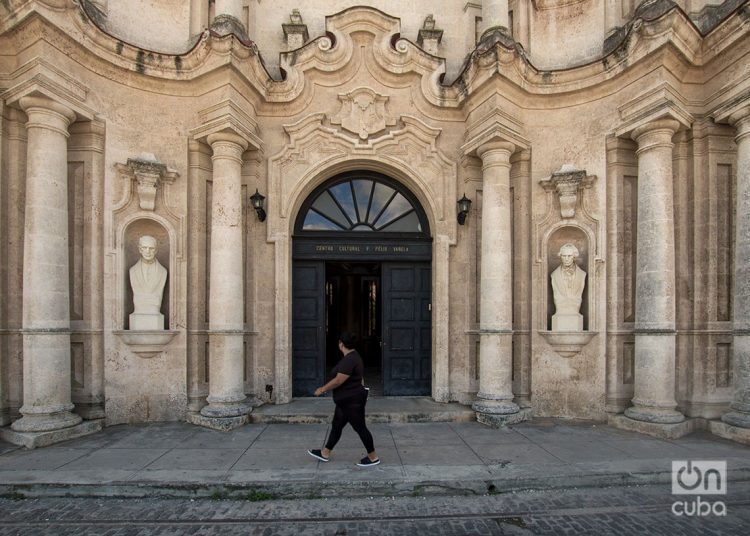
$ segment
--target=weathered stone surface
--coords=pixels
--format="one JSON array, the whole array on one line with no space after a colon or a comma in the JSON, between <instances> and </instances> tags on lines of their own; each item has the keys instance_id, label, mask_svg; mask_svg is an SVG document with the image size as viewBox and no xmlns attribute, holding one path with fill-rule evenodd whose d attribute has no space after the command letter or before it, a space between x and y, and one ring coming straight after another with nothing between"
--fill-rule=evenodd
<instances>
[{"instance_id":1,"label":"weathered stone surface","mask_svg":"<svg viewBox=\"0 0 750 536\"><path fill-rule=\"evenodd\" d=\"M103 425L103 419L84 421L76 425L55 430L40 432L19 432L9 428L0 428L0 439L31 449L48 446L57 443L95 433L101 430Z\"/></svg>"},{"instance_id":2,"label":"weathered stone surface","mask_svg":"<svg viewBox=\"0 0 750 536\"><path fill-rule=\"evenodd\" d=\"M695 417L742 425L748 420L747 231L747 128L737 114L747 105L747 4L698 0L688 3L547 0L514 2L512 22L507 1L443 2L438 14L431 0L384 0L374 9L343 0L323 3L216 1L212 12L203 0L92 2L6 0L0 14L0 178L0 423L12 422L17 431L73 425L73 403L89 416L104 415L108 424L186 419L186 413L243 418L254 398L276 405L294 398L295 348L324 339L338 325L302 334L293 331L302 309L294 306L296 218L316 189L345 171L376 171L402 184L423 208L431 239L430 298L424 300L424 380L434 401L472 404L485 415L506 415L530 406L539 415L603 419L620 411L649 423ZM137 260L137 239L145 233L158 239L158 260L168 272L162 305L164 340L139 340L125 334L132 305L127 271ZM563 327L556 320L550 278L560 245L575 243L587 278L577 317ZM569 170L577 180L546 192L543 178L557 170ZM260 222L248 202L254 190L265 196L267 218ZM456 201L464 194L474 203L461 226L456 219ZM553 327L579 330L580 337L552 331ZM611 51L604 38L619 39Z\"/></svg>"},{"instance_id":3,"label":"weathered stone surface","mask_svg":"<svg viewBox=\"0 0 750 536\"><path fill-rule=\"evenodd\" d=\"M493 414L477 412L477 422L496 428L498 428L526 421L531 419L533 415L533 412L531 408L523 408L515 413L509 414Z\"/></svg>"},{"instance_id":4,"label":"weathered stone surface","mask_svg":"<svg viewBox=\"0 0 750 536\"><path fill-rule=\"evenodd\" d=\"M187 416L187 422L203 427L226 432L234 429L249 423L250 416L248 414L229 417L209 417L199 414L189 413Z\"/></svg>"},{"instance_id":5,"label":"weathered stone surface","mask_svg":"<svg viewBox=\"0 0 750 536\"><path fill-rule=\"evenodd\" d=\"M641 420L632 419L624 415L615 415L608 418L608 424L617 428L649 435L656 437L667 439L676 439L684 436L696 430L705 429L706 425L706 421L702 419L689 418L677 423L668 423L648 422Z\"/></svg>"}]
</instances>

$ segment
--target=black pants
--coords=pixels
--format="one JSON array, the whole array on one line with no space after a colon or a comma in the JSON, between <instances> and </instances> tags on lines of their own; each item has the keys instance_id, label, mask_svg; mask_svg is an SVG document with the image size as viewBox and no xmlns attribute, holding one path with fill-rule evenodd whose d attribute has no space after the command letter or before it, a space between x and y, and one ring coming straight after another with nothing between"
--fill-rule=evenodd
<instances>
[{"instance_id":1,"label":"black pants","mask_svg":"<svg viewBox=\"0 0 750 536\"><path fill-rule=\"evenodd\" d=\"M374 452L374 447L373 438L366 426L365 419L365 407L367 399L367 394L365 391L361 396L359 394L336 403L336 407L332 424L332 428L325 446L328 450L333 450L340 438L344 427L349 423L359 436L368 454Z\"/></svg>"}]
</instances>

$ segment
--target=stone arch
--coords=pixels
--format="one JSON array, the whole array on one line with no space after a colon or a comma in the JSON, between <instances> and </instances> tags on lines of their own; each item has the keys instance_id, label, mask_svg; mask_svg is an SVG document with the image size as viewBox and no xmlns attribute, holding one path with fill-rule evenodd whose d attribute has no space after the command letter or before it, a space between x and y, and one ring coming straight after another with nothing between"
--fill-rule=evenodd
<instances>
[{"instance_id":1,"label":"stone arch","mask_svg":"<svg viewBox=\"0 0 750 536\"><path fill-rule=\"evenodd\" d=\"M457 225L453 203L456 198L456 165L436 147L440 131L411 116L401 116L399 126L374 139L359 142L340 130L326 126L326 114L313 114L292 125L284 126L290 141L277 154L269 159L269 211L267 233L268 242L274 244L275 284L275 403L290 402L292 393L291 306L292 236L295 218L305 200L318 186L337 174L358 169L376 171L399 181L413 193L425 211L432 233L432 311L433 319L432 352L432 397L439 401L449 401L449 283L448 272L450 247L456 243Z\"/></svg>"}]
</instances>

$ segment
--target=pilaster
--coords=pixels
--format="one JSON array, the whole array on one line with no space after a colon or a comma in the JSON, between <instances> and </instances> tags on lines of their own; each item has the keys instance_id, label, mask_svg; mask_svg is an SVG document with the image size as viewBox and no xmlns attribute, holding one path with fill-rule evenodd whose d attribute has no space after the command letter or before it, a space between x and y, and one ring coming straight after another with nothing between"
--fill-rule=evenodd
<instances>
[{"instance_id":1,"label":"pilaster","mask_svg":"<svg viewBox=\"0 0 750 536\"><path fill-rule=\"evenodd\" d=\"M728 425L746 430L750 429L750 103L730 115L729 121L736 128L737 158L736 214L735 243L733 333L734 394L729 411L722 416L722 421ZM746 442L750 443L750 433L742 432Z\"/></svg>"}]
</instances>

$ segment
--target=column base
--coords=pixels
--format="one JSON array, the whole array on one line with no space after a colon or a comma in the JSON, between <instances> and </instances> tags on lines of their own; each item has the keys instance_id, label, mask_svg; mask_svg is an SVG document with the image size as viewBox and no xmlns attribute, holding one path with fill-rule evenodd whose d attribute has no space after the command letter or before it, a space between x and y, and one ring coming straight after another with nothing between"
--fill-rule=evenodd
<instances>
[{"instance_id":1,"label":"column base","mask_svg":"<svg viewBox=\"0 0 750 536\"><path fill-rule=\"evenodd\" d=\"M624 415L630 419L647 423L664 424L675 424L685 421L685 415L673 409L665 409L650 407L636 405L625 409Z\"/></svg>"},{"instance_id":2,"label":"column base","mask_svg":"<svg viewBox=\"0 0 750 536\"><path fill-rule=\"evenodd\" d=\"M47 446L56 443L92 434L101 430L103 425L103 419L85 421L79 424L65 428L51 431L33 432L21 432L8 428L4 428L0 429L0 439L30 449Z\"/></svg>"},{"instance_id":3,"label":"column base","mask_svg":"<svg viewBox=\"0 0 750 536\"><path fill-rule=\"evenodd\" d=\"M227 403L210 402L200 410L200 414L205 417L212 418L224 418L244 416L250 413L253 407L250 400L246 399L239 402Z\"/></svg>"},{"instance_id":4,"label":"column base","mask_svg":"<svg viewBox=\"0 0 750 536\"><path fill-rule=\"evenodd\" d=\"M519 406L511 400L493 400L483 399L479 399L474 401L471 407L478 413L497 415L505 415L514 414L519 412Z\"/></svg>"},{"instance_id":5,"label":"column base","mask_svg":"<svg viewBox=\"0 0 750 536\"><path fill-rule=\"evenodd\" d=\"M647 422L640 420L636 420L622 414L616 415L609 415L607 423L611 426L619 429L636 432L664 439L676 439L703 428L702 423L706 423L703 419L689 418L677 423L667 423Z\"/></svg>"},{"instance_id":6,"label":"column base","mask_svg":"<svg viewBox=\"0 0 750 536\"><path fill-rule=\"evenodd\" d=\"M721 416L721 420L725 423L733 427L738 427L743 428L750 429L750 414L740 411L733 410Z\"/></svg>"},{"instance_id":7,"label":"column base","mask_svg":"<svg viewBox=\"0 0 750 536\"><path fill-rule=\"evenodd\" d=\"M15 431L21 433L50 432L65 429L77 425L82 422L82 417L69 411L64 411L48 414L50 413L38 414L28 413L24 414L22 410L22 417L11 424L11 428ZM70 405L71 409L74 406Z\"/></svg>"},{"instance_id":8,"label":"column base","mask_svg":"<svg viewBox=\"0 0 750 536\"><path fill-rule=\"evenodd\" d=\"M531 408L524 408L513 414L494 414L480 413L478 412L476 416L477 422L496 428L500 428L506 426L520 423L526 421L531 420L533 413Z\"/></svg>"},{"instance_id":9,"label":"column base","mask_svg":"<svg viewBox=\"0 0 750 536\"><path fill-rule=\"evenodd\" d=\"M199 413L189 413L186 418L187 422L195 425L220 431L227 432L247 424L249 423L249 414L230 417L207 417Z\"/></svg>"},{"instance_id":10,"label":"column base","mask_svg":"<svg viewBox=\"0 0 750 536\"><path fill-rule=\"evenodd\" d=\"M750 446L750 428L734 426L726 422L715 420L709 421L709 429L714 435L746 445Z\"/></svg>"}]
</instances>

